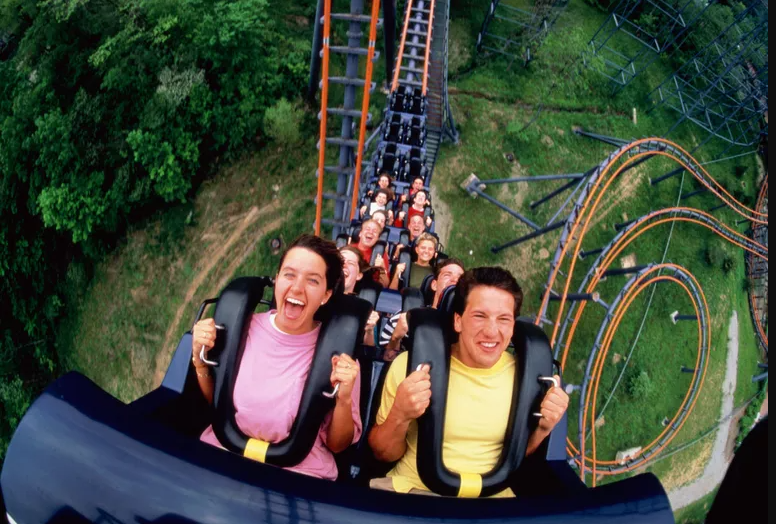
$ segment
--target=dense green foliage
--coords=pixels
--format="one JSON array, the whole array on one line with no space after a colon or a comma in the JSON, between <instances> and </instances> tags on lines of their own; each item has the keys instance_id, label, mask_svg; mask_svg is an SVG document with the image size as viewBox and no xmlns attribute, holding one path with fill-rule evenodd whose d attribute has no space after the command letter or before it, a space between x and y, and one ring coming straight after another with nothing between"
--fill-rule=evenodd
<instances>
[{"instance_id":1,"label":"dense green foliage","mask_svg":"<svg viewBox=\"0 0 776 524\"><path fill-rule=\"evenodd\" d=\"M4 299L0 308L0 425L0 457L6 448L9 433L35 393L57 372L55 325L67 305L62 286L72 260L95 261L128 223L167 203L184 201L191 190L220 160L232 158L262 136L265 110L283 95L297 97L305 83L310 43L286 38L269 15L268 0L3 0L0 4L0 34L11 33L18 46L0 66L0 287Z\"/></svg>"},{"instance_id":2,"label":"dense green foliage","mask_svg":"<svg viewBox=\"0 0 776 524\"><path fill-rule=\"evenodd\" d=\"M739 432L736 438L736 451L740 446L755 424L755 422L765 400L768 389L766 380L757 394L747 406L744 414L739 421L738 428Z\"/></svg>"}]
</instances>

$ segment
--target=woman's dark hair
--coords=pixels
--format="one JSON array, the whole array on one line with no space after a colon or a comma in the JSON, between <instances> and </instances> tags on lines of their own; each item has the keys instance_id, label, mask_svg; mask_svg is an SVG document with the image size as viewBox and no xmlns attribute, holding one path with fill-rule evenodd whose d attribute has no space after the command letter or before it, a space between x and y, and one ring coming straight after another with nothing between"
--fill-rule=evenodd
<instances>
[{"instance_id":1,"label":"woman's dark hair","mask_svg":"<svg viewBox=\"0 0 776 524\"><path fill-rule=\"evenodd\" d=\"M387 211L379 209L372 213L370 217L373 220L375 215L381 214L385 217L386 225L387 225L389 217Z\"/></svg>"},{"instance_id":2,"label":"woman's dark hair","mask_svg":"<svg viewBox=\"0 0 776 524\"><path fill-rule=\"evenodd\" d=\"M523 292L519 284L510 272L498 267L480 267L465 272L457 284L454 302L454 311L462 316L466 307L469 295L473 289L479 286L491 287L506 291L513 296L515 303L514 315L517 320L522 308L523 298Z\"/></svg>"},{"instance_id":3,"label":"woman's dark hair","mask_svg":"<svg viewBox=\"0 0 776 524\"><path fill-rule=\"evenodd\" d=\"M364 259L363 255L359 249L353 245L348 245L340 248L339 251L341 252L346 251L356 255L359 267L359 271L363 274L370 269L369 263Z\"/></svg>"},{"instance_id":4,"label":"woman's dark hair","mask_svg":"<svg viewBox=\"0 0 776 524\"><path fill-rule=\"evenodd\" d=\"M386 171L384 171L380 173L378 177L378 180L384 177L386 177L388 178L390 183L393 183L393 179L392 175L388 172Z\"/></svg>"},{"instance_id":5,"label":"woman's dark hair","mask_svg":"<svg viewBox=\"0 0 776 524\"><path fill-rule=\"evenodd\" d=\"M299 237L286 249L281 258L278 268L278 273L283 265L287 255L293 248L304 248L318 255L324 260L326 267L326 286L327 290L333 290L335 294L342 291L344 279L343 270L343 260L335 243L310 234L304 234Z\"/></svg>"},{"instance_id":6,"label":"woman's dark hair","mask_svg":"<svg viewBox=\"0 0 776 524\"><path fill-rule=\"evenodd\" d=\"M373 202L377 202L376 201L377 196L381 194L385 194L387 200L390 204L392 197L391 193L387 190L382 188L374 192L372 199Z\"/></svg>"},{"instance_id":7,"label":"woman's dark hair","mask_svg":"<svg viewBox=\"0 0 776 524\"><path fill-rule=\"evenodd\" d=\"M417 198L420 193L423 193L428 201L429 196L427 191L422 189L420 190L418 190L412 197L412 204L414 205Z\"/></svg>"}]
</instances>

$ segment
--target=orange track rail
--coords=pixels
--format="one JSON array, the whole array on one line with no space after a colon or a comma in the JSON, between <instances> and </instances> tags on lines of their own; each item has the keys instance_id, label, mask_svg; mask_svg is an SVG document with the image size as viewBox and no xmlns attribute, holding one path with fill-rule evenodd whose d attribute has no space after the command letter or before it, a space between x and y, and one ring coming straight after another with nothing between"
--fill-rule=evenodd
<instances>
[{"instance_id":1,"label":"orange track rail","mask_svg":"<svg viewBox=\"0 0 776 524\"><path fill-rule=\"evenodd\" d=\"M750 305L752 309L757 330L761 337L761 340L765 341L767 351L768 340L768 336L763 325L760 317L757 313L758 310L753 290L749 295ZM762 212L764 205L766 196L768 195L769 185L769 179L767 174L758 197L757 208L758 212ZM755 223L753 226L753 232L763 226ZM748 277L753 280L753 275L750 270Z\"/></svg>"},{"instance_id":2,"label":"orange track rail","mask_svg":"<svg viewBox=\"0 0 776 524\"><path fill-rule=\"evenodd\" d=\"M320 129L320 143L318 167L318 180L316 206L315 235L320 237L322 216L325 168L328 99L329 83L328 84L329 72L330 40L331 24L331 0L324 0L324 13L322 72L321 116Z\"/></svg>"},{"instance_id":3,"label":"orange track rail","mask_svg":"<svg viewBox=\"0 0 776 524\"><path fill-rule=\"evenodd\" d=\"M357 209L362 168L366 136L367 117L369 109L370 99L370 93L373 71L373 63L377 34L377 23L379 16L380 4L380 0L373 0L367 58L364 91L362 102L362 112L360 124L358 148L356 156L356 161L350 213L350 221L354 219Z\"/></svg>"},{"instance_id":4,"label":"orange track rail","mask_svg":"<svg viewBox=\"0 0 776 524\"><path fill-rule=\"evenodd\" d=\"M405 20L404 27L397 56L397 61L394 73L394 76L391 89L392 92L398 90L400 73L406 41L411 15L413 0L407 0Z\"/></svg>"},{"instance_id":5,"label":"orange track rail","mask_svg":"<svg viewBox=\"0 0 776 524\"><path fill-rule=\"evenodd\" d=\"M424 71L422 83L422 95L426 97L428 84L428 72L430 61L430 57L433 23L434 22L435 6L436 0L432 0L429 11L427 36L425 52L425 56Z\"/></svg>"},{"instance_id":6,"label":"orange track rail","mask_svg":"<svg viewBox=\"0 0 776 524\"><path fill-rule=\"evenodd\" d=\"M591 208L590 203L593 199L602 182L606 178L613 166L617 162L632 149L646 143L653 142L664 143L673 147L687 156L691 156L680 147L669 141L661 139L644 139L631 143L627 149L623 149L605 168L598 178L593 189L588 196L582 207L582 212L574 224L569 238L573 239L578 236L565 288L562 294L560 306L557 318L561 319L564 312L572 276L574 272L581 247L582 241L588 230L593 217L607 191L612 184L626 168L642 158L658 155L666 157L673 160L691 172L690 168L682 160L671 154L661 151L652 151L636 154L627 159L614 175L607 180L603 189L598 195ZM703 166L697 166L712 183L707 182L703 177L695 176L705 187L718 195L721 199L743 217L745 213L736 207L736 204L753 215L765 217L764 221L759 218L745 216L754 222L767 224L767 215L751 210L737 200L709 175ZM539 325L549 302L551 292L557 279L562 264L573 242L568 242L563 248L559 264L554 268L548 288L544 296L536 324ZM556 322L551 340L552 346L556 342L560 322ZM719 194L720 192L728 197L726 198ZM581 225L583 218L585 223Z\"/></svg>"},{"instance_id":7,"label":"orange track rail","mask_svg":"<svg viewBox=\"0 0 776 524\"><path fill-rule=\"evenodd\" d=\"M554 269L536 323L539 324L549 302L550 295L572 242L575 246L551 341L553 347L556 342L578 256L594 215L608 189L626 169L642 158L658 155L667 157L681 165L737 213L749 219L756 225L768 224L768 214L762 212L761 206L767 186L767 179L758 202L758 210L752 210L737 200L702 167L695 162L697 168L708 180L695 174L681 159L671 153L663 151L650 151L636 154L628 158L607 181L606 179L616 163L633 149L647 142L661 142L673 147L687 157L692 158L686 151L676 144L662 139L647 139L633 142L627 149L623 149L603 170L582 207L581 213L573 225L568 241L562 250L560 263ZM582 478L588 461L593 471L593 485L595 485L596 466L615 463L597 460L595 441L595 407L604 362L615 333L630 306L640 293L656 282L667 280L680 284L693 297L684 283L675 278L659 276L644 284L634 293L629 293L626 306L619 309L614 323L609 326L602 351L598 356L594 368L594 378L588 391L583 416L582 438L583 448L577 461L581 468ZM745 245L750 240L718 221L710 215L698 210L691 210L706 217L742 240L741 243L729 239L702 221L684 217L673 217L650 224L640 230L634 229L617 243L599 268L596 276L589 286L588 292L594 291L601 277L623 250L640 236L658 225L680 221L697 224L712 230L721 237L763 259L768 258ZM592 418L593 458L587 458L584 452L584 444L590 395L593 396ZM576 313L563 353L561 367L564 368L577 327L587 304L583 302ZM703 291L694 276L687 272L694 281L702 296L704 309L708 314L708 305ZM658 266L643 277L656 271L671 267L686 271L671 264ZM573 456L579 453L568 438L568 453ZM689 397L691 390L689 390L672 423L677 419ZM664 436L667 430L645 448L649 449ZM655 456L670 443L673 437L654 452ZM707 360L699 386L699 391L705 379ZM700 316L699 305L693 300L696 313ZM699 394L696 396L688 411L693 410ZM768 253L767 247L755 242L753 243ZM709 346L711 341L710 329L707 325ZM674 434L678 433L687 418L686 417ZM699 360L702 347L699 341ZM603 182L603 189L596 195ZM605 475L616 473L600 472ZM701 342L703 333L699 330Z\"/></svg>"}]
</instances>

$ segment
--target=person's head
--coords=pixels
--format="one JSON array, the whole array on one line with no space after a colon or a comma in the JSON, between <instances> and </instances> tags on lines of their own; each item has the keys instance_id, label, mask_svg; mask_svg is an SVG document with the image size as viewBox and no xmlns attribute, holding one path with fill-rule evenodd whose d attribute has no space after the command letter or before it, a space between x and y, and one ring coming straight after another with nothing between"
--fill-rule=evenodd
<instances>
[{"instance_id":1,"label":"person's head","mask_svg":"<svg viewBox=\"0 0 776 524\"><path fill-rule=\"evenodd\" d=\"M407 227L410 233L410 239L413 241L417 239L426 229L424 217L419 215L413 215L410 219L408 223Z\"/></svg>"},{"instance_id":2,"label":"person's head","mask_svg":"<svg viewBox=\"0 0 776 524\"><path fill-rule=\"evenodd\" d=\"M374 202L381 206L386 206L390 199L390 194L386 189L381 189L374 193Z\"/></svg>"},{"instance_id":3,"label":"person's head","mask_svg":"<svg viewBox=\"0 0 776 524\"><path fill-rule=\"evenodd\" d=\"M384 172L382 173L381 173L378 179L378 187L382 189L386 189L391 186L392 181L392 177L388 173Z\"/></svg>"},{"instance_id":4,"label":"person's head","mask_svg":"<svg viewBox=\"0 0 776 524\"><path fill-rule=\"evenodd\" d=\"M511 341L516 321L522 308L523 291L511 273L499 267L482 267L465 272L457 284L454 308L454 328L459 337L458 344L454 347L453 354L465 365L472 368L490 369L499 361Z\"/></svg>"},{"instance_id":5,"label":"person's head","mask_svg":"<svg viewBox=\"0 0 776 524\"><path fill-rule=\"evenodd\" d=\"M386 211L382 210L377 210L369 217L376 222L377 222L382 231L386 225L388 220L388 216Z\"/></svg>"},{"instance_id":6,"label":"person's head","mask_svg":"<svg viewBox=\"0 0 776 524\"><path fill-rule=\"evenodd\" d=\"M413 204L416 209L419 209L426 205L428 198L425 190L417 191L413 197Z\"/></svg>"},{"instance_id":7,"label":"person's head","mask_svg":"<svg viewBox=\"0 0 776 524\"><path fill-rule=\"evenodd\" d=\"M362 224L359 243L362 247L369 248L374 247L377 242L382 231L382 228L379 223L371 219L366 221Z\"/></svg>"},{"instance_id":8,"label":"person's head","mask_svg":"<svg viewBox=\"0 0 776 524\"><path fill-rule=\"evenodd\" d=\"M294 335L307 333L314 329L314 317L318 310L330 300L335 290L340 286L343 279L343 261L334 243L306 233L292 243L281 258L275 282L275 297L277 308L276 324L281 331Z\"/></svg>"},{"instance_id":9,"label":"person's head","mask_svg":"<svg viewBox=\"0 0 776 524\"><path fill-rule=\"evenodd\" d=\"M431 307L436 308L439 304L444 290L451 286L456 285L465 271L465 266L461 260L454 258L447 258L437 264L434 271L434 279L431 284L431 289L436 293Z\"/></svg>"},{"instance_id":10,"label":"person's head","mask_svg":"<svg viewBox=\"0 0 776 524\"><path fill-rule=\"evenodd\" d=\"M411 186L414 191L419 191L423 189L424 185L424 181L422 177L417 177L415 178L414 178Z\"/></svg>"},{"instance_id":11,"label":"person's head","mask_svg":"<svg viewBox=\"0 0 776 524\"><path fill-rule=\"evenodd\" d=\"M360 251L354 246L345 246L339 249L343 262L344 294L352 294L358 281L362 280L365 269L368 269L368 265L365 261Z\"/></svg>"},{"instance_id":12,"label":"person's head","mask_svg":"<svg viewBox=\"0 0 776 524\"><path fill-rule=\"evenodd\" d=\"M418 263L423 266L428 266L434 258L437 250L438 242L436 238L430 234L426 233L422 233L418 238L415 245L415 250L417 255Z\"/></svg>"}]
</instances>

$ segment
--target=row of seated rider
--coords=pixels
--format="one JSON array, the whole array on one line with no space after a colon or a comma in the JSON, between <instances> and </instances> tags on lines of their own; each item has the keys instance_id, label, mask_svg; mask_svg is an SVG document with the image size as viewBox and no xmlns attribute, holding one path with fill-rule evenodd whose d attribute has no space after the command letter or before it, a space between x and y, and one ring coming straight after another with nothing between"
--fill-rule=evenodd
<instances>
[{"instance_id":1,"label":"row of seated rider","mask_svg":"<svg viewBox=\"0 0 776 524\"><path fill-rule=\"evenodd\" d=\"M359 218L366 221L377 212L382 211L386 213L388 218L387 227L405 228L411 218L415 216L422 217L427 228L432 228L434 221L434 213L429 194L427 190L421 189L415 192L412 196L404 195L392 199L392 192L388 189L377 189L370 198L366 196L359 211ZM418 178L419 185L422 182Z\"/></svg>"},{"instance_id":2,"label":"row of seated rider","mask_svg":"<svg viewBox=\"0 0 776 524\"><path fill-rule=\"evenodd\" d=\"M395 181L389 172L382 172L380 175L372 180L367 184L365 193L362 197L362 203L361 214L372 214L366 211L363 206L369 206L376 201L376 193L381 190L386 191L388 199L384 206L401 211L405 203L409 203L417 192L421 191L425 191L428 198L425 205L430 206L430 188L425 185L425 177L421 176L413 177L411 183L407 183ZM371 207L366 208L371 211Z\"/></svg>"},{"instance_id":3,"label":"row of seated rider","mask_svg":"<svg viewBox=\"0 0 776 524\"><path fill-rule=\"evenodd\" d=\"M375 212L372 218L366 220L362 223L357 222L349 231L340 235L337 240L338 246L355 245L361 253L367 264L374 268L372 280L384 288L388 288L395 277L397 267L403 263L400 282L401 289L411 279L412 263L417 259L416 246L418 240L424 233L432 238L435 244L434 249L436 257L439 245L438 238L434 233L428 232L425 219L419 215L414 215L409 221L407 230L387 227L387 212L380 210ZM391 241L391 233L395 235Z\"/></svg>"},{"instance_id":4,"label":"row of seated rider","mask_svg":"<svg viewBox=\"0 0 776 524\"><path fill-rule=\"evenodd\" d=\"M281 258L274 284L274 300L277 310L255 315L250 319L245 346L233 394L237 425L251 438L269 442L279 441L289 434L293 426L320 328L316 321L318 310L331 302L344 281L347 290L348 251L354 255L353 249L342 248L338 253L333 243L306 234L293 243ZM405 470L416 462L413 454L404 452L412 447L412 431L401 437L409 439L400 454L388 452L385 446L385 431L391 432L389 420L395 410L407 407L406 388L420 386L419 391L431 391L421 386L428 383L428 366L406 376L406 363L397 360L393 366L385 365L385 388L375 386L362 390L361 366L369 364L343 354L331 358L331 383L339 385L334 408L323 420L313 447L307 457L289 470L325 479L336 480L338 476L337 455L367 441L376 458L387 464L399 463L388 478L376 479L370 485L375 488L407 492L426 492L416 473ZM213 318L197 322L192 331L193 362L199 386L205 398L212 403L215 382L210 369L200 357L199 348L213 349L218 334ZM542 401L540 426L531 437L526 455L535 451L563 414L552 403L545 407L549 396L563 394L554 389ZM433 306L438 306L448 287L463 275L463 263L451 259L442 269L448 277L437 270ZM467 463L463 467L454 460L447 467L465 470L483 455L464 448L471 445L468 437L449 442L445 431L445 462L448 462L448 444L467 457ZM420 400L411 402L415 420L428 406L428 397L421 395ZM379 412L362 413L365 397L379 399ZM202 441L219 446L210 426L201 436ZM495 454L478 467L486 472L502 451L496 448ZM472 416L462 410L454 409L446 428L456 416ZM477 410L475 427L482 428L483 412ZM452 383L447 395L455 396L457 390ZM505 447L504 432L500 431L498 438ZM519 303L515 302L515 318L519 312ZM500 405L508 395L501 395Z\"/></svg>"}]
</instances>

